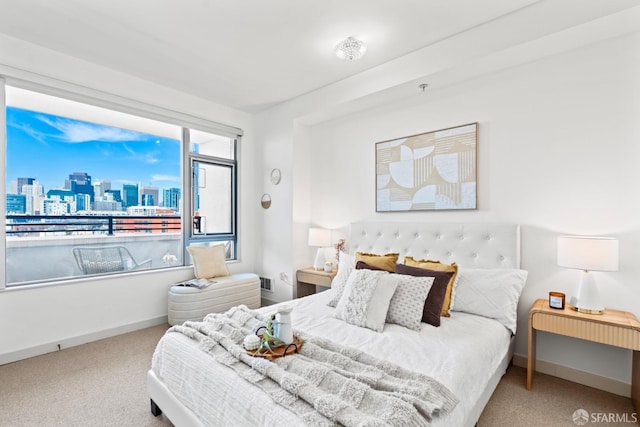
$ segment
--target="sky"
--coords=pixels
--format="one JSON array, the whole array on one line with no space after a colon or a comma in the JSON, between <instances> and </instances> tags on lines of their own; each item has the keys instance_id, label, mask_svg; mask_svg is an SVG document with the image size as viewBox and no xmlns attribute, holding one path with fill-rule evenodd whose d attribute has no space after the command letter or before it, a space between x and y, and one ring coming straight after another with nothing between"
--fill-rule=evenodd
<instances>
[{"instance_id":1,"label":"sky","mask_svg":"<svg viewBox=\"0 0 640 427\"><path fill-rule=\"evenodd\" d=\"M77 172L85 172L90 176L94 184L104 179L110 180L112 190L121 190L123 184L140 184L144 186L156 186L161 190L165 188L180 188L180 144L178 140L41 113L13 107L7 107L7 144L6 167L7 193L10 193L10 183L20 177L37 179L44 187L45 194L48 190L63 187L70 174Z\"/></svg>"}]
</instances>

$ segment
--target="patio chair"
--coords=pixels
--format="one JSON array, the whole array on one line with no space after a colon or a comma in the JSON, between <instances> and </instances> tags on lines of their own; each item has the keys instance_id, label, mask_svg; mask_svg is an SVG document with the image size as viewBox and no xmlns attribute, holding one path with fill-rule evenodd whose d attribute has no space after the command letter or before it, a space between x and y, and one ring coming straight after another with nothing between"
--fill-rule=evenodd
<instances>
[{"instance_id":1,"label":"patio chair","mask_svg":"<svg viewBox=\"0 0 640 427\"><path fill-rule=\"evenodd\" d=\"M73 254L79 268L84 274L94 274L127 271L151 267L151 259L138 263L133 257L126 247L118 246L107 246L105 247L77 247L73 248Z\"/></svg>"}]
</instances>

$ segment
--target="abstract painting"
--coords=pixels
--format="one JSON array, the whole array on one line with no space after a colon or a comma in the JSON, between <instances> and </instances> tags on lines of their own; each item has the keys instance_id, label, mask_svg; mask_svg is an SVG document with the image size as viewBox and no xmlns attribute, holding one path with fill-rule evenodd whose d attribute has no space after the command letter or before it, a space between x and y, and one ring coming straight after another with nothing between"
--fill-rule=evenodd
<instances>
[{"instance_id":1,"label":"abstract painting","mask_svg":"<svg viewBox=\"0 0 640 427\"><path fill-rule=\"evenodd\" d=\"M478 122L464 125L376 143L376 212L437 210L476 209L477 202L476 185L477 178L476 173L477 134Z\"/></svg>"}]
</instances>

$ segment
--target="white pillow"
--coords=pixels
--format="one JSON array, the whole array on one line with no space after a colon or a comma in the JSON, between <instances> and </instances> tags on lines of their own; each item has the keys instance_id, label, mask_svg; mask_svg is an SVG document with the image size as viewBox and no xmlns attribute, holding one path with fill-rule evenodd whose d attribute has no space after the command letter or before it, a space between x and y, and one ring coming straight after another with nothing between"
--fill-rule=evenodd
<instances>
[{"instance_id":1,"label":"white pillow","mask_svg":"<svg viewBox=\"0 0 640 427\"><path fill-rule=\"evenodd\" d=\"M332 299L327 304L327 305L335 308L342 295L349 277L355 266L354 257L351 255L344 252L340 254L338 265L338 271L336 275L332 280L331 289L333 293Z\"/></svg>"},{"instance_id":2,"label":"white pillow","mask_svg":"<svg viewBox=\"0 0 640 427\"><path fill-rule=\"evenodd\" d=\"M196 278L209 278L225 276L229 276L230 274L227 268L226 264L224 244L218 244L213 246L188 246L187 249L193 259L194 274Z\"/></svg>"},{"instance_id":3,"label":"white pillow","mask_svg":"<svg viewBox=\"0 0 640 427\"><path fill-rule=\"evenodd\" d=\"M501 323L515 335L517 322L517 307L520 296L525 285L528 273L526 270L514 269L471 269L459 267L455 290L455 303L451 311L465 312L495 319Z\"/></svg>"},{"instance_id":4,"label":"white pillow","mask_svg":"<svg viewBox=\"0 0 640 427\"><path fill-rule=\"evenodd\" d=\"M425 302L434 281L434 277L420 277L401 274L392 274L393 278L397 283L397 288L390 302L388 311L386 317L386 322L397 324L406 327L410 329L420 331L422 320Z\"/></svg>"},{"instance_id":5,"label":"white pillow","mask_svg":"<svg viewBox=\"0 0 640 427\"><path fill-rule=\"evenodd\" d=\"M382 333L390 303L398 282L394 275L384 271L377 271L365 269L353 270L347 281L344 291L337 305L334 316L356 326L364 327Z\"/></svg>"}]
</instances>

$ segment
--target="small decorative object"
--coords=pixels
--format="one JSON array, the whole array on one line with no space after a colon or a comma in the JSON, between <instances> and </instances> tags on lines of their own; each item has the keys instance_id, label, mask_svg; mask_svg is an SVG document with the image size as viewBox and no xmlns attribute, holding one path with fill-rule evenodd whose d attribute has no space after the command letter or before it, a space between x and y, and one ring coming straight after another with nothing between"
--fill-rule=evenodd
<instances>
[{"instance_id":1,"label":"small decorative object","mask_svg":"<svg viewBox=\"0 0 640 427\"><path fill-rule=\"evenodd\" d=\"M275 335L279 340L286 344L290 344L294 341L292 324L291 321L291 312L293 308L288 305L282 305L278 310L275 320L276 320Z\"/></svg>"},{"instance_id":2,"label":"small decorative object","mask_svg":"<svg viewBox=\"0 0 640 427\"><path fill-rule=\"evenodd\" d=\"M251 351L257 350L260 346L261 342L261 338L254 334L250 334L245 337L245 338L243 342L243 345L246 350Z\"/></svg>"},{"instance_id":3,"label":"small decorative object","mask_svg":"<svg viewBox=\"0 0 640 427\"><path fill-rule=\"evenodd\" d=\"M336 258L339 262L340 257L340 253L345 251L345 239L339 239L335 246L336 252Z\"/></svg>"},{"instance_id":4,"label":"small decorative object","mask_svg":"<svg viewBox=\"0 0 640 427\"><path fill-rule=\"evenodd\" d=\"M565 307L565 295L564 293L556 292L549 292L549 304L550 308L559 309L564 309Z\"/></svg>"},{"instance_id":5,"label":"small decorative object","mask_svg":"<svg viewBox=\"0 0 640 427\"><path fill-rule=\"evenodd\" d=\"M331 272L333 269L333 263L331 262L326 262L324 266L324 271L327 272Z\"/></svg>"},{"instance_id":6,"label":"small decorative object","mask_svg":"<svg viewBox=\"0 0 640 427\"><path fill-rule=\"evenodd\" d=\"M265 193L265 194L262 195L261 201L261 205L264 209L268 209L270 207L271 203L271 197L270 195Z\"/></svg>"},{"instance_id":7,"label":"small decorative object","mask_svg":"<svg viewBox=\"0 0 640 427\"><path fill-rule=\"evenodd\" d=\"M271 171L270 177L271 183L274 185L278 185L281 179L281 172L279 169L275 168Z\"/></svg>"}]
</instances>

